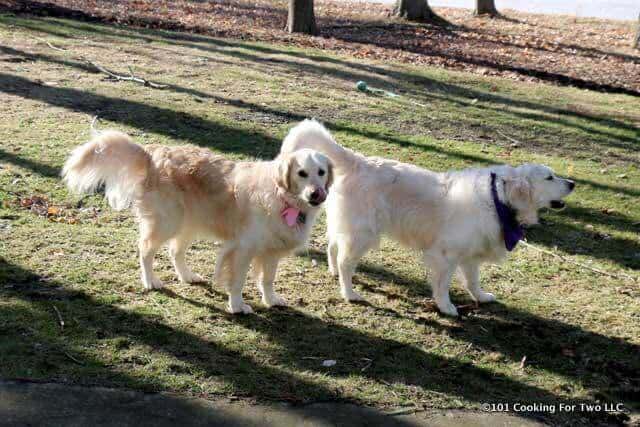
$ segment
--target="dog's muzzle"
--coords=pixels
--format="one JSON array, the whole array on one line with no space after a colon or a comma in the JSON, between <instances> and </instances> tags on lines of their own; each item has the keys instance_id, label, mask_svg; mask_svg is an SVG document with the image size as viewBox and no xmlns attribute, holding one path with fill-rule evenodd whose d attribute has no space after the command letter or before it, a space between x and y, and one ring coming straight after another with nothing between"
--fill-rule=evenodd
<instances>
[{"instance_id":1,"label":"dog's muzzle","mask_svg":"<svg viewBox=\"0 0 640 427\"><path fill-rule=\"evenodd\" d=\"M324 202L326 200L327 194L325 190L321 188L316 188L309 196L308 202L313 206L317 206Z\"/></svg>"}]
</instances>

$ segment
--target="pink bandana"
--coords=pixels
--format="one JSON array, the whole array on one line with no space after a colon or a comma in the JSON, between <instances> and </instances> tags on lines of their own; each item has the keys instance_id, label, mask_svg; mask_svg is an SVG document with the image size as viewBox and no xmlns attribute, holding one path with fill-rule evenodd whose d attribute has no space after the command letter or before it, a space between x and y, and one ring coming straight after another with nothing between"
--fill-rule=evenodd
<instances>
[{"instance_id":1,"label":"pink bandana","mask_svg":"<svg viewBox=\"0 0 640 427\"><path fill-rule=\"evenodd\" d=\"M285 203L285 208L281 212L281 216L286 224L290 227L294 227L298 221L298 217L300 213L300 210Z\"/></svg>"}]
</instances>

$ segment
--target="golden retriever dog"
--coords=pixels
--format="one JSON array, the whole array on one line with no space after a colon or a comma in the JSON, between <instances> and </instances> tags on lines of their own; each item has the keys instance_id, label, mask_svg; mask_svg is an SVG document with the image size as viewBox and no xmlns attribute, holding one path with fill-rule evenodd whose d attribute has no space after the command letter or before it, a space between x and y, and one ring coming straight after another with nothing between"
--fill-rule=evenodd
<instances>
[{"instance_id":1,"label":"golden retriever dog","mask_svg":"<svg viewBox=\"0 0 640 427\"><path fill-rule=\"evenodd\" d=\"M433 172L412 165L386 159L365 157L338 145L327 130L317 121L306 120L293 129L283 143L280 156L305 148L317 150L327 155L334 165L335 183L327 202L328 258L330 273L339 276L342 297L349 301L363 300L361 296L353 290L352 277L359 259L370 249L377 246L382 235L386 235L406 246L420 251L424 262L431 271L433 295L439 310L444 314L456 316L458 311L449 299L449 287L452 276L458 267L462 274L466 288L474 300L480 303L495 301L494 295L483 291L480 286L479 271L481 263L502 261L524 235L523 226L538 223L538 211L542 208L564 208L563 198L571 193L575 186L573 181L557 177L551 169L542 165L527 164L516 167L502 166L442 173Z\"/></svg>"},{"instance_id":2,"label":"golden retriever dog","mask_svg":"<svg viewBox=\"0 0 640 427\"><path fill-rule=\"evenodd\" d=\"M140 227L139 252L142 281L145 289L161 288L164 284L152 273L154 255L165 242L169 242L170 258L180 281L189 283L203 280L185 264L185 252L194 239L208 238L223 242L217 257L215 276L217 282L224 285L229 295L228 310L233 313L252 313L252 308L243 301L242 291L251 263L258 281L263 303L268 306L286 305L286 301L272 289L279 260L305 243L332 181L332 166L327 156L312 150L304 149L282 155L272 161L237 162L226 159L206 149L193 146L172 147L157 145L136 145L127 134L116 131L95 132L91 140L75 149L64 166L62 175L69 188L78 193L91 193L103 185L109 204L117 210L132 206ZM304 131L297 136L305 138Z\"/></svg>"}]
</instances>

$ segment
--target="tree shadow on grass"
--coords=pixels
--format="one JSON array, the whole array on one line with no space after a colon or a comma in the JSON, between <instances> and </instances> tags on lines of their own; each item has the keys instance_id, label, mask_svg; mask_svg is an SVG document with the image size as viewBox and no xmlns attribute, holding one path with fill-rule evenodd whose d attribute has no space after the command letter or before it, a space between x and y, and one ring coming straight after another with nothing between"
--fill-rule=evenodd
<instances>
[{"instance_id":1,"label":"tree shadow on grass","mask_svg":"<svg viewBox=\"0 0 640 427\"><path fill-rule=\"evenodd\" d=\"M410 52L422 55L442 58L444 60L452 60L477 67L483 67L501 72L511 72L519 75L535 77L540 80L562 85L612 93L619 93L639 97L640 93L634 89L623 86L604 83L538 68L534 65L528 66L517 65L506 62L501 62L491 59L474 56L470 53L452 53L446 48L439 48L433 45L422 46L407 44L405 40L411 40L415 34L415 27L406 25L393 31L394 37L390 37L386 34L382 37L372 37L371 32L364 31L344 33L336 31L331 32L330 36L353 43L371 44L384 48ZM435 30L438 28L431 25L430 30Z\"/></svg>"},{"instance_id":2,"label":"tree shadow on grass","mask_svg":"<svg viewBox=\"0 0 640 427\"><path fill-rule=\"evenodd\" d=\"M158 41L171 42L182 46L234 57L257 64L268 63L285 67L291 67L311 73L321 75L327 74L348 81L365 80L374 85L386 87L393 83L403 85L405 94L423 101L436 100L448 103L456 103L463 107L478 108L500 114L512 115L517 118L534 121L554 121L568 128L583 132L593 138L594 149L602 145L626 149L633 148L640 140L640 136L628 136L623 133L639 134L636 127L619 120L568 109L563 109L528 101L514 99L493 93L479 91L447 83L437 82L427 78L399 71L301 52L274 48L227 40L214 39L197 35L156 30L114 28L107 25L88 24L65 20L45 21L69 30L88 31L114 37L131 37L149 42ZM253 50L266 54L282 55L313 60L312 64L250 54L236 49ZM22 21L15 24L37 31L59 34L63 33ZM349 71L323 66L323 62L348 68ZM636 163L637 159L613 153L622 160ZM418 89L405 86L407 82L425 87ZM606 130L595 126L607 126L617 131ZM527 112L515 110L522 108L537 111ZM580 153L585 149L581 147L564 147L568 149L579 148ZM179 87L175 86L171 89L178 91ZM381 76L391 77L390 81ZM483 103L475 103L479 98ZM588 121L587 125L578 121ZM561 117L549 117L556 114Z\"/></svg>"},{"instance_id":3,"label":"tree shadow on grass","mask_svg":"<svg viewBox=\"0 0 640 427\"><path fill-rule=\"evenodd\" d=\"M196 144L224 152L231 152L248 156L263 155L274 157L279 149L280 141L263 134L252 134L189 114L162 107L151 106L143 103L95 94L75 89L43 86L22 77L0 73L0 82L5 93L21 96L25 98L41 100L53 105L93 115L99 111L102 118L128 125L147 131L154 132L175 137L180 136ZM493 163L491 159L452 151L432 145L416 144L406 140L366 130L357 130L349 126L329 124L330 129L355 133L384 142L391 142L399 146L411 146L426 151L438 152L461 159L488 164ZM592 255L613 260L628 267L637 268L638 260L628 258L628 249L634 246L636 252L640 252L640 248L634 241L615 238L609 241L594 246ZM51 176L59 175L57 169L4 152L0 154L5 159L11 162ZM279 111L240 101L215 97L238 106L248 107L298 120L304 116ZM592 183L592 185L633 195L630 189L602 184ZM566 251L575 252L575 245L566 245ZM579 228L566 225L567 231L580 231ZM583 179L577 182L590 183Z\"/></svg>"},{"instance_id":4,"label":"tree shadow on grass","mask_svg":"<svg viewBox=\"0 0 640 427\"><path fill-rule=\"evenodd\" d=\"M481 305L479 309L470 313L453 324L423 317L408 317L389 307L373 307L394 317L409 318L418 325L425 325L439 333L444 332L456 340L467 342L472 345L471 349L481 349L485 352L498 352L511 363L516 363L526 356L528 364L566 377L593 391L592 397L602 402L623 402L628 410L640 410L640 360L637 356L640 352L640 346L619 338L610 337L554 319L545 318L499 303ZM366 286L371 292L384 294L390 300L399 298L420 312L422 308L420 302L431 295L426 280L416 280L405 277L383 267L364 262L357 268L362 272L373 277L378 281L391 282L407 290L409 298L377 287ZM325 254L312 250L310 256L327 264Z\"/></svg>"},{"instance_id":5,"label":"tree shadow on grass","mask_svg":"<svg viewBox=\"0 0 640 427\"><path fill-rule=\"evenodd\" d=\"M565 222L554 221L553 225L536 227L527 231L527 241L538 243L548 247L556 247L566 253L581 255L611 261L626 268L640 271L640 257L636 254L640 254L640 245L637 240L632 238L614 237L596 230L589 230L583 227Z\"/></svg>"},{"instance_id":6,"label":"tree shadow on grass","mask_svg":"<svg viewBox=\"0 0 640 427\"><path fill-rule=\"evenodd\" d=\"M1 148L0 149L0 160L32 171L33 172L42 176L53 178L59 176L59 169L45 163L40 162L25 158L9 152Z\"/></svg>"},{"instance_id":7,"label":"tree shadow on grass","mask_svg":"<svg viewBox=\"0 0 640 427\"><path fill-rule=\"evenodd\" d=\"M19 76L0 73L0 81L3 92L31 99L37 99L53 105L93 115L99 111L102 118L138 128L143 130L186 139L196 144L224 152L230 152L250 156L262 155L271 158L279 152L280 141L264 134L256 133L252 134L186 113L163 107L152 106L139 102L95 94L75 89L44 86ZM435 145L417 144L407 140L367 130L355 129L350 126L328 123L330 129L353 133L369 138L399 146L409 146L487 165L493 163L491 159L479 156L452 151ZM634 252L640 252L640 247L632 240L615 238L601 244L593 246L593 256L611 259L630 268L637 268L640 261L634 258L629 259L628 249L633 246ZM59 174L56 168L4 152L0 152L0 156L10 162L45 174L51 177ZM239 107L252 109L265 112L289 119L302 120L304 116L293 113L282 112L271 108L217 96L209 95L219 101L227 102ZM640 193L623 187L605 185L585 180L575 180L581 183L586 183L595 187L634 195ZM579 228L566 225L567 231L580 231ZM565 249L575 253L575 246L567 245ZM10 49L14 54L20 51Z\"/></svg>"},{"instance_id":8,"label":"tree shadow on grass","mask_svg":"<svg viewBox=\"0 0 640 427\"><path fill-rule=\"evenodd\" d=\"M524 100L519 100L489 92L483 92L456 85L436 81L409 73L318 55L306 53L196 35L158 30L124 29L106 25L87 24L65 20L55 20L55 25L72 30L90 31L113 37L131 37L149 42L158 41L232 57L258 64L266 63L322 76L329 75L351 83L363 79L373 86L390 89L389 84L402 85L404 94L425 102L436 100L513 116L520 119L536 121L553 121L569 128L590 134L595 138L607 137L606 143L600 140L594 142L595 146L605 145L625 149L633 148L640 140L640 136L630 136L595 127L606 126L629 133L638 134L638 129L634 126L619 120L568 109L564 109ZM312 60L313 64L266 56L263 54L278 55ZM18 24L37 31L51 32L45 29L23 22ZM323 62L347 68L346 70L322 65ZM420 89L408 87L407 83L422 86ZM252 54L242 50L256 51L261 54ZM520 111L516 109L526 109L535 111ZM624 158L625 161L638 161ZM549 117L556 114L561 117ZM578 121L587 121L587 125ZM484 102L476 103L477 99Z\"/></svg>"},{"instance_id":9,"label":"tree shadow on grass","mask_svg":"<svg viewBox=\"0 0 640 427\"><path fill-rule=\"evenodd\" d=\"M250 133L190 114L165 107L152 106L141 102L92 93L76 89L44 86L36 82L15 75L0 73L0 90L5 93L22 97L26 99L36 99L52 105L92 115L98 113L101 118L137 128L149 132L187 139L193 143L219 151L235 153L250 157L262 153L268 156L273 156L279 152L280 142L259 132Z\"/></svg>"},{"instance_id":10,"label":"tree shadow on grass","mask_svg":"<svg viewBox=\"0 0 640 427\"><path fill-rule=\"evenodd\" d=\"M288 310L271 310L260 316L242 316L237 321L248 328L268 335L282 345L287 357L298 369L325 372L319 365L318 359L335 358L339 362L328 375L344 378L356 375L385 384L399 383L441 393L452 394L468 399L509 403L524 402L541 402L559 404L580 404L580 401L559 396L524 384L476 365L463 356L459 359L439 356L425 351L416 346L359 332L332 321L322 321L298 311ZM524 354L532 354L531 363L545 368L596 389L597 398L624 402L627 408L635 408L633 397L627 394L627 386L633 387L638 376L620 385L619 381L633 373L636 366L633 357L638 347L558 322L551 322L526 313L518 313L516 317L526 320L525 332L538 334L535 340L528 340L526 336L509 333L509 339L497 338L492 333L484 334L481 341L474 338L481 326L490 326L490 321L474 325L472 331L466 331L465 323L445 330L454 338L470 342L478 347L502 352L513 362L518 362ZM607 356L591 361L592 367L575 371L573 364L559 358L561 353L545 353L545 348L536 346L553 342L552 350L562 349L568 343L575 344L575 339L581 339L585 348L598 354L615 351L620 358L610 365ZM518 328L504 327L504 321L492 326L498 336L504 330L514 331ZM505 309L505 321L517 324L520 320L512 320L509 311ZM567 334L564 338L554 341L554 332L563 332ZM600 373L598 380L591 381L589 375ZM612 373L612 366L622 369L620 373ZM552 333L543 330L550 326ZM607 387L600 387L602 381ZM607 367L603 376L603 366Z\"/></svg>"},{"instance_id":11,"label":"tree shadow on grass","mask_svg":"<svg viewBox=\"0 0 640 427\"><path fill-rule=\"evenodd\" d=\"M2 299L17 298L22 304L6 304L0 307L0 313L4 321L0 328L3 362L0 371L5 379L63 382L91 386L127 387L148 392L155 392L171 389L171 385L156 377L140 371L139 363L146 364L144 360L126 358L127 349L134 345L143 345L155 351L176 358L181 365L170 365L177 377L186 372L198 372L201 381L218 377L230 384L230 395L269 401L285 401L295 404L302 404L329 401L358 403L351 398L321 384L308 381L278 366L258 363L253 357L228 349L210 339L192 334L185 329L166 324L157 316L120 309L82 291L68 289L60 282L33 273L0 257L0 283L6 284L0 288ZM100 341L118 339L122 352L118 365L108 363L91 354L89 349L101 346ZM54 304L67 320L64 330L58 330ZM315 421L332 420L331 416L315 411L307 417ZM381 412L371 412L369 422L383 422L387 417ZM210 305L215 316L230 317ZM410 425L400 420L393 420L397 426ZM14 372L25 373L16 377Z\"/></svg>"},{"instance_id":12,"label":"tree shadow on grass","mask_svg":"<svg viewBox=\"0 0 640 427\"><path fill-rule=\"evenodd\" d=\"M289 371L315 372L339 379L355 376L382 384L395 383L462 398L472 402L528 402L577 404L596 402L570 399L515 380L467 361L435 355L410 344L383 338L314 317L292 309L274 310L249 316L234 316L231 320L280 343L280 350L269 358L276 363L266 365L238 351L225 348L213 340L194 335L183 328L176 328L151 314L144 315L105 303L83 291L67 289L64 284L23 269L0 258L0 281L11 285L0 288L3 299L17 298L24 304L6 305L0 310L9 327L3 329L5 362L2 367L10 372L18 366L20 372L32 372L40 379L54 380L67 377L86 385L128 386L147 391L165 390L168 386L153 376L136 374L125 359L116 367L89 355L86 350L100 344L99 340L120 338L126 346L142 344L159 353L167 354L208 377L218 377L231 384L234 395L270 400L285 400L299 403L330 400L351 401L350 397L332 388L302 379ZM515 327L506 327L501 323L484 320L477 324L467 320L464 328L458 327L449 332L454 336L467 339L479 346L497 347L509 357L517 357L523 350L542 359L533 359L548 368L592 385L587 374L598 374L598 381L610 380L600 372L588 370L575 372L549 355L538 340L530 341ZM504 320L510 322L525 322L525 331L529 325L556 347L576 337L595 346L592 350L616 350L616 365L625 369L620 375L632 373L626 359L637 348L558 322L535 318L527 313L518 313L520 320ZM63 331L57 332L53 303L70 320ZM324 368L309 355L338 359L340 363L330 370ZM587 416L598 422L615 421L613 416L601 414L570 414L569 418ZM195 302L198 307L206 306L214 317L228 316L209 303ZM494 328L496 333L482 334L478 342L476 332L481 326ZM195 301L170 292L164 294L191 304ZM548 414L519 413L523 417L554 417ZM364 358L374 361L367 369L363 369ZM611 362L603 355L602 364ZM511 339L503 338L506 331ZM467 322L472 329L467 331ZM590 366L599 366L597 361Z\"/></svg>"},{"instance_id":13,"label":"tree shadow on grass","mask_svg":"<svg viewBox=\"0 0 640 427\"><path fill-rule=\"evenodd\" d=\"M373 44L380 47L411 52L422 55L440 57L446 60L452 60L468 65L486 67L502 72L506 71L537 78L544 81L615 93L623 93L634 96L640 96L639 91L620 85L608 84L540 69L533 66L522 66L474 56L464 53L453 53L445 49L439 49L436 43L423 46L409 44L405 42L415 37L416 29L427 29L428 32L437 34L444 33L447 38L458 37L457 33L451 31L453 25L442 19L426 24L413 24L385 23L382 37L377 33L371 34L371 24L363 22L358 26L349 21L336 18L324 21L323 36L353 43ZM16 11L93 22L99 21L109 23L114 21L123 22L133 26L193 32L221 36L252 37L252 34L245 34L238 28L236 34L229 34L207 26L186 25L178 21L161 18L151 18L132 15L125 18L103 17L86 13L80 10L66 8L36 1L23 1ZM267 19L274 30L280 30L284 24L284 12L272 7L258 15L261 20ZM233 7L226 11L231 14L238 13ZM468 28L458 27L459 30L470 31ZM586 56L594 55L594 52L586 52ZM617 57L622 61L627 60L623 57ZM244 16L245 11L238 16Z\"/></svg>"},{"instance_id":14,"label":"tree shadow on grass","mask_svg":"<svg viewBox=\"0 0 640 427\"><path fill-rule=\"evenodd\" d=\"M494 102L499 102L523 108L541 108L547 114L560 114L591 121L609 126L613 126L637 132L636 128L621 121L598 117L578 112L547 107L525 101L514 100L468 89L453 85L446 84L444 88L436 89L443 84L426 79L431 87L435 85L436 91L429 90L425 97L458 104L462 107L468 107L479 108L495 112L503 113L534 121L548 121L552 119L568 127L610 139L605 143L599 140L595 145L606 145L626 149L634 148L640 139L617 134L577 123L534 113L506 110L488 105L482 105L474 104L471 97L478 97ZM272 58L266 58L235 51L221 50L214 50L225 55L238 56L245 60L256 62L269 62L291 66L299 67L311 73L331 73L347 80L373 78L373 83L389 83L385 80L379 80L368 75L357 74L325 67L315 64L303 64ZM307 117L303 114L284 112L262 105L258 105L238 99L230 99L214 95L192 88L187 88L177 85L168 85L172 91L226 103L242 108L249 109L289 120L293 119L300 120ZM7 47L0 47L4 53L32 60L45 61L96 73L96 70L84 63L59 58L49 55L28 53L23 51ZM630 158L615 152L612 156L617 157L625 161L637 162L636 158ZM214 41L218 44L237 46L229 42ZM377 69L377 73L394 73L387 70ZM440 95L436 94L441 90L451 95ZM460 101L450 96L456 96L463 97ZM283 54L292 54L292 52L278 51ZM251 47L260 50L257 46ZM193 45L197 48L203 46ZM418 96L418 92L412 95Z\"/></svg>"},{"instance_id":15,"label":"tree shadow on grass","mask_svg":"<svg viewBox=\"0 0 640 427\"><path fill-rule=\"evenodd\" d=\"M626 215L614 210L609 210L604 206L600 209L589 208L580 206L568 205L567 209L563 210L558 216L567 216L576 220L589 224L596 224L614 228L619 231L626 232L631 232L640 230L640 222Z\"/></svg>"}]
</instances>

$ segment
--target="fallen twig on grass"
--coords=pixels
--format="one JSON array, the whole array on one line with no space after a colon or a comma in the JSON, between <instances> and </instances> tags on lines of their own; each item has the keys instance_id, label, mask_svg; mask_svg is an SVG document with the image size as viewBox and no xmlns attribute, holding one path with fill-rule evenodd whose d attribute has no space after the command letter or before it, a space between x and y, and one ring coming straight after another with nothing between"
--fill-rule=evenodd
<instances>
[{"instance_id":1,"label":"fallen twig on grass","mask_svg":"<svg viewBox=\"0 0 640 427\"><path fill-rule=\"evenodd\" d=\"M496 132L513 143L519 145L517 146L524 145L522 142L503 133L500 130L496 130Z\"/></svg>"},{"instance_id":2,"label":"fallen twig on grass","mask_svg":"<svg viewBox=\"0 0 640 427\"><path fill-rule=\"evenodd\" d=\"M58 317L59 322L61 329L65 329L64 328L65 323L60 312L56 306L54 304L53 307Z\"/></svg>"},{"instance_id":3,"label":"fallen twig on grass","mask_svg":"<svg viewBox=\"0 0 640 427\"><path fill-rule=\"evenodd\" d=\"M158 89L163 89L169 87L166 85L155 83L140 77L136 77L133 73L131 67L129 67L130 72L128 76L117 74L92 61L85 58L82 58L87 64L95 68L99 71L109 76L114 79L121 81L130 81L134 82L139 83L145 86Z\"/></svg>"},{"instance_id":4,"label":"fallen twig on grass","mask_svg":"<svg viewBox=\"0 0 640 427\"><path fill-rule=\"evenodd\" d=\"M37 40L44 43L49 47L52 49L59 51L63 51L64 52L68 50L63 48L57 47L55 46L46 40L43 39L38 37L33 37Z\"/></svg>"},{"instance_id":5,"label":"fallen twig on grass","mask_svg":"<svg viewBox=\"0 0 640 427\"><path fill-rule=\"evenodd\" d=\"M135 76L131 66L129 66L129 75L127 76L118 74L109 70L97 63L82 56L76 57L100 72L105 74L118 81L130 81L139 83L145 86L157 89L163 89L169 87L167 85L155 83L143 78ZM53 45L49 42L43 39L35 37L38 40L47 44L51 48L55 50L67 52L67 49L59 48Z\"/></svg>"},{"instance_id":6,"label":"fallen twig on grass","mask_svg":"<svg viewBox=\"0 0 640 427\"><path fill-rule=\"evenodd\" d=\"M580 263L571 259L558 254L538 247L525 241L521 241L522 244L537 251L554 257L566 262L597 273L610 277L622 280L623 279L627 279L637 283L637 279L631 276L623 273L617 274L598 269L582 263Z\"/></svg>"}]
</instances>

